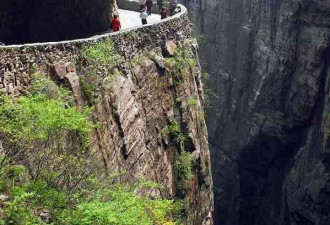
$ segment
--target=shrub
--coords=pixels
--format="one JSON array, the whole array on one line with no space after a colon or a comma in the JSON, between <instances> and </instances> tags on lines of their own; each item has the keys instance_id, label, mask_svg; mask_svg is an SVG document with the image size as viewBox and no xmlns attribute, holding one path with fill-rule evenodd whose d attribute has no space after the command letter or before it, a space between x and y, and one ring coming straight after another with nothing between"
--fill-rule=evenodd
<instances>
[{"instance_id":1,"label":"shrub","mask_svg":"<svg viewBox=\"0 0 330 225\"><path fill-rule=\"evenodd\" d=\"M183 147L184 142L186 138L185 139L185 135L182 132L179 124L178 121L175 120L171 122L171 123L168 127L168 131L170 136L174 141L177 146L182 147Z\"/></svg>"},{"instance_id":2,"label":"shrub","mask_svg":"<svg viewBox=\"0 0 330 225\"><path fill-rule=\"evenodd\" d=\"M198 100L194 99L196 98L190 97L189 97L187 102L187 106L190 107L197 106L198 104Z\"/></svg>"},{"instance_id":3,"label":"shrub","mask_svg":"<svg viewBox=\"0 0 330 225\"><path fill-rule=\"evenodd\" d=\"M80 78L82 89L87 100L90 105L94 105L94 100L101 85L102 79L105 77L110 77L118 75L115 69L121 60L120 56L117 52L112 41L109 39L102 42L99 42L93 45L85 47L82 52L82 56L86 63L88 64L83 67L86 68L82 71L82 75Z\"/></svg>"},{"instance_id":4,"label":"shrub","mask_svg":"<svg viewBox=\"0 0 330 225\"><path fill-rule=\"evenodd\" d=\"M112 67L116 66L120 57L117 52L111 40L109 39L103 42L99 42L93 45L87 47L83 50L82 55L84 58L86 60L91 64L97 65L104 64L110 67Z\"/></svg>"},{"instance_id":5,"label":"shrub","mask_svg":"<svg viewBox=\"0 0 330 225\"><path fill-rule=\"evenodd\" d=\"M173 57L169 58L167 58L168 63L170 64L173 70L173 72L172 70L174 84L175 86L179 84L187 74L191 73L194 68L196 67L197 63L195 59L188 56L184 50L176 50L174 53Z\"/></svg>"},{"instance_id":6,"label":"shrub","mask_svg":"<svg viewBox=\"0 0 330 225\"><path fill-rule=\"evenodd\" d=\"M139 224L144 225L163 224L171 222L168 217L172 207L172 201L168 200L152 199L146 196L138 196L129 186L117 185L110 189L99 190L93 200L79 204L73 212L72 220L70 224L79 224L84 225L95 224L104 225L113 224L124 225Z\"/></svg>"},{"instance_id":7,"label":"shrub","mask_svg":"<svg viewBox=\"0 0 330 225\"><path fill-rule=\"evenodd\" d=\"M184 197L186 194L187 190L189 186L189 182L193 177L192 167L193 165L193 156L192 154L185 151L182 151L176 159L175 165L175 169L178 183L178 188L177 193L179 197Z\"/></svg>"},{"instance_id":8,"label":"shrub","mask_svg":"<svg viewBox=\"0 0 330 225\"><path fill-rule=\"evenodd\" d=\"M78 225L89 225L93 224L104 225L131 225L135 224L148 225L178 225L182 223L175 223L171 215L179 218L182 211L181 206L176 203L172 200L168 200L156 197L152 197L148 195L150 189L159 188L162 186L152 182L137 183L132 185L116 184L111 184L112 182L101 181L91 177L83 179L89 185L83 185L84 188L71 192L53 187L44 180L35 180L31 179L25 182L17 183L6 190L6 193L10 193L2 212L3 218L0 219L0 224L22 225L29 224L43 224L38 217L38 213L45 210L49 211L53 224ZM1 180L8 180L12 179L8 173L2 173ZM143 189L145 194L138 194L137 191ZM11 167L9 163L5 166Z\"/></svg>"},{"instance_id":9,"label":"shrub","mask_svg":"<svg viewBox=\"0 0 330 225\"><path fill-rule=\"evenodd\" d=\"M1 103L0 110L0 132L6 136L6 139L12 142L27 142L33 140L46 140L60 134L62 134L66 131L73 131L84 134L91 132L92 123L88 119L89 111L79 110L74 107L68 107L63 101L56 99L47 99L44 95L38 94L37 95L25 97L19 97L18 99L14 100L7 96L2 96L0 99Z\"/></svg>"}]
</instances>

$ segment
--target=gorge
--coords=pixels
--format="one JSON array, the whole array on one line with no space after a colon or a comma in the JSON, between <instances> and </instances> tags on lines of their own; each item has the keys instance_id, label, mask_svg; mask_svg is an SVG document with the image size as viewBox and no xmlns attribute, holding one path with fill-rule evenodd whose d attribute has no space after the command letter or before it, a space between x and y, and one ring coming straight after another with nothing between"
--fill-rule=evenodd
<instances>
[{"instance_id":1,"label":"gorge","mask_svg":"<svg viewBox=\"0 0 330 225\"><path fill-rule=\"evenodd\" d=\"M221 225L321 225L330 224L329 131L329 62L330 0L292 0L288 1L274 0L181 0L190 10L200 36L199 40L201 59L204 69L211 74L208 84L212 90L207 115L213 175L215 186L215 223Z\"/></svg>"}]
</instances>

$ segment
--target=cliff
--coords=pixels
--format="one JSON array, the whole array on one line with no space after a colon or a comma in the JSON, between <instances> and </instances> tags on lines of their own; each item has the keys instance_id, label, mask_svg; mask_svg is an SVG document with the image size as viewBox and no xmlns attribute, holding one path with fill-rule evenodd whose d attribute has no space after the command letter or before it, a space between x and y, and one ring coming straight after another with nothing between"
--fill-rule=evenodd
<instances>
[{"instance_id":1,"label":"cliff","mask_svg":"<svg viewBox=\"0 0 330 225\"><path fill-rule=\"evenodd\" d=\"M183 10L180 14L159 23L112 34L106 34L86 39L54 43L32 44L0 47L0 91L16 97L28 94L33 80L33 73L41 73L50 78L59 86L68 86L73 93L77 107L89 106L93 110L91 119L97 123L91 138L92 142L89 154L93 155L93 162L98 168L98 175L121 173L121 182L132 182L142 177L163 184L165 188L156 190L154 194L171 199L187 199L186 223L190 225L213 224L212 214L213 210L213 186L210 168L210 161L203 107L203 91L201 81L201 72L198 60L197 45L190 33L190 27L187 11ZM4 149L7 143L3 143ZM48 87L46 92L51 91Z\"/></svg>"},{"instance_id":2,"label":"cliff","mask_svg":"<svg viewBox=\"0 0 330 225\"><path fill-rule=\"evenodd\" d=\"M311 1L231 0L196 1L186 0L184 2L191 11L200 35L201 57L204 67L211 75L209 85L213 91L207 115L213 173L215 185L216 213L216 224L227 225L231 224L248 225L265 224L270 225L281 224L318 225L330 223L329 208L330 204L329 185L329 147L328 143L329 123L329 62L329 1L319 0Z\"/></svg>"}]
</instances>

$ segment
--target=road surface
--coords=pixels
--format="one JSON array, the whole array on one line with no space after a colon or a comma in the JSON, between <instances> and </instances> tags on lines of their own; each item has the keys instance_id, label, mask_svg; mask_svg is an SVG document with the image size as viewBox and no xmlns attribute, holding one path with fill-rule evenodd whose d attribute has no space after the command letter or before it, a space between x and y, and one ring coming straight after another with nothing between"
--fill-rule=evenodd
<instances>
[{"instance_id":1,"label":"road surface","mask_svg":"<svg viewBox=\"0 0 330 225\"><path fill-rule=\"evenodd\" d=\"M139 26L141 26L142 25L140 17L140 13L138 12L131 11L119 9L118 11L119 15L119 18L121 22L122 28L123 29ZM160 15L154 14L150 15L147 20L149 25L150 24L160 21L161 19Z\"/></svg>"}]
</instances>

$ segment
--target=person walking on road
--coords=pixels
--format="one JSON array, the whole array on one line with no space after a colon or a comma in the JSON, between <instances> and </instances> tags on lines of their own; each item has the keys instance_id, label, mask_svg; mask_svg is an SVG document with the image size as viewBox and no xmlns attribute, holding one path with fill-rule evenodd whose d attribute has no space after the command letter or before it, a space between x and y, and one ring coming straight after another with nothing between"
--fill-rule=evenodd
<instances>
[{"instance_id":1,"label":"person walking on road","mask_svg":"<svg viewBox=\"0 0 330 225\"><path fill-rule=\"evenodd\" d=\"M153 1L151 0L146 0L147 13L150 17L153 5Z\"/></svg>"},{"instance_id":2,"label":"person walking on road","mask_svg":"<svg viewBox=\"0 0 330 225\"><path fill-rule=\"evenodd\" d=\"M167 18L168 11L167 10L165 7L163 7L160 12L161 18L162 20Z\"/></svg>"},{"instance_id":3,"label":"person walking on road","mask_svg":"<svg viewBox=\"0 0 330 225\"><path fill-rule=\"evenodd\" d=\"M176 0L170 0L170 12L171 16L172 16L178 4L178 1Z\"/></svg>"},{"instance_id":4,"label":"person walking on road","mask_svg":"<svg viewBox=\"0 0 330 225\"><path fill-rule=\"evenodd\" d=\"M121 29L121 25L120 20L119 20L117 15L114 15L114 18L111 23L110 27L113 31L114 32L119 31Z\"/></svg>"},{"instance_id":5,"label":"person walking on road","mask_svg":"<svg viewBox=\"0 0 330 225\"><path fill-rule=\"evenodd\" d=\"M146 0L139 0L138 5L139 3L140 10L143 10L146 4Z\"/></svg>"},{"instance_id":6,"label":"person walking on road","mask_svg":"<svg viewBox=\"0 0 330 225\"><path fill-rule=\"evenodd\" d=\"M163 7L163 0L157 0L157 2L158 10L161 11Z\"/></svg>"},{"instance_id":7,"label":"person walking on road","mask_svg":"<svg viewBox=\"0 0 330 225\"><path fill-rule=\"evenodd\" d=\"M142 22L142 26L143 25L147 24L147 21L148 15L146 11L146 10L145 6L141 11L140 16Z\"/></svg>"}]
</instances>

